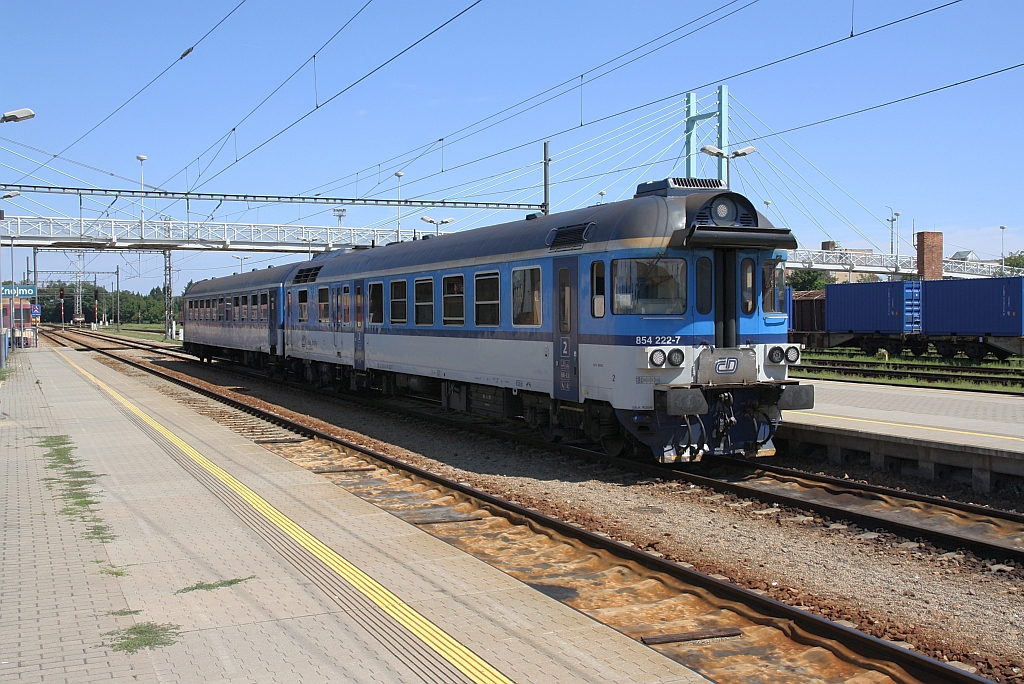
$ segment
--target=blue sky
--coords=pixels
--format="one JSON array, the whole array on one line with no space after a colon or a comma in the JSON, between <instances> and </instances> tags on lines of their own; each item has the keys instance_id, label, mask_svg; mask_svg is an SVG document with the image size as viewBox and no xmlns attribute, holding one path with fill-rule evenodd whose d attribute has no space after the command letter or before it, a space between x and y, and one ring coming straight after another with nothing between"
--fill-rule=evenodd
<instances>
[{"instance_id":1,"label":"blue sky","mask_svg":"<svg viewBox=\"0 0 1024 684\"><path fill-rule=\"evenodd\" d=\"M230 130L367 2L278 2L249 0L142 95L64 154L71 159L127 178L138 179L137 154L146 154L146 183L183 191L204 167L203 191L296 194L321 186L332 194L395 197L393 170L403 169L403 197L477 196L481 199L539 202L540 142L461 167L465 163L559 132L552 140L555 211L596 202L602 189L607 201L630 196L637 182L667 176L675 163L645 164L679 155L677 99L592 124L597 119L696 87L707 103L723 78L734 98L733 141L839 115L1023 62L1024 4L1014 0L968 0L742 77L730 75L851 34L862 31L943 4L939 1L825 0L694 1L672 3L485 1L237 164L233 161L471 4L471 0L373 0L339 36L306 67L229 136ZM1024 249L1020 128L1024 74L1024 68L890 107L753 143L759 152L734 164L733 188L772 202L772 219L792 227L807 248L833 237L845 246L889 248L888 205L901 212L902 253L910 250L911 227L945 232L947 254L965 246L990 259L999 255L999 224L1006 225L1006 251ZM0 78L0 110L33 107L36 119L0 127L0 137L49 152L60 152L165 68L237 5L239 0L165 3L4 3L4 69ZM563 82L719 7L720 11L650 47L655 47L713 20L718 22L596 80L588 73L581 97L579 88L459 142L455 131ZM334 225L329 209L293 205L256 208L224 205L214 213L221 220ZM139 271L124 287L146 291L162 281L160 256L91 255L90 269ZM177 254L176 293L187 281L231 273L238 263L227 254ZM41 195L2 202L7 215L78 215L77 197ZM32 182L79 185L60 171L101 187L127 187L128 181L56 160ZM0 140L0 181L16 182L43 154ZM522 213L439 210L460 229L519 218ZM345 225L394 225L394 210L351 206ZM146 210L184 218L184 207L155 203ZM290 257L255 254L246 266L287 262ZM46 254L40 269L66 268L63 255ZM400 156L444 137L444 174L439 143L421 155ZM102 207L87 202L85 216L97 216ZM124 218L138 210L123 203Z\"/></svg>"}]
</instances>

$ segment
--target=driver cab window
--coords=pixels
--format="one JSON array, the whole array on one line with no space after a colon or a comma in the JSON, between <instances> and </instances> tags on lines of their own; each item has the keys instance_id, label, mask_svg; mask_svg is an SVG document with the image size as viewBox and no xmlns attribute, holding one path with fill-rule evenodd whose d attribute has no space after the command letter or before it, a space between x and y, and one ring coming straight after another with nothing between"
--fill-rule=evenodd
<instances>
[{"instance_id":1,"label":"driver cab window","mask_svg":"<svg viewBox=\"0 0 1024 684\"><path fill-rule=\"evenodd\" d=\"M618 259L612 261L612 276L613 290L612 313L617 314L636 314L657 315L684 314L687 309L687 262L683 259L672 259L655 258L651 259Z\"/></svg>"}]
</instances>

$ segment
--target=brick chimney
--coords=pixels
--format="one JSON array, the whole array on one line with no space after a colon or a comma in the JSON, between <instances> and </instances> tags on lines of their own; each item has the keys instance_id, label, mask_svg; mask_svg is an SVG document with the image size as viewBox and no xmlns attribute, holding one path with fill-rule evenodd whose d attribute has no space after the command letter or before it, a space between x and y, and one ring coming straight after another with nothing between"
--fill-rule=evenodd
<instances>
[{"instance_id":1,"label":"brick chimney","mask_svg":"<svg viewBox=\"0 0 1024 684\"><path fill-rule=\"evenodd\" d=\"M918 232L917 237L917 258L918 274L922 280L940 280L943 276L943 232Z\"/></svg>"}]
</instances>

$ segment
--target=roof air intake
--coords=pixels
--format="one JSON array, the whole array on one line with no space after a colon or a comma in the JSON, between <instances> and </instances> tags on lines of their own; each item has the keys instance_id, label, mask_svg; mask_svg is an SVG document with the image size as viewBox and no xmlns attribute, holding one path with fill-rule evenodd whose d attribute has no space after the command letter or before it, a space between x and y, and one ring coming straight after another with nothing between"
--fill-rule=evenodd
<instances>
[{"instance_id":1,"label":"roof air intake","mask_svg":"<svg viewBox=\"0 0 1024 684\"><path fill-rule=\"evenodd\" d=\"M552 231L546 239L551 251L563 251L581 249L586 240L588 232L593 223L589 223L559 228Z\"/></svg>"},{"instance_id":2,"label":"roof air intake","mask_svg":"<svg viewBox=\"0 0 1024 684\"><path fill-rule=\"evenodd\" d=\"M318 272L322 269L322 265L317 265L319 266L302 268L297 271L292 282L294 284L303 284L315 282L317 278Z\"/></svg>"},{"instance_id":3,"label":"roof air intake","mask_svg":"<svg viewBox=\"0 0 1024 684\"><path fill-rule=\"evenodd\" d=\"M649 196L683 196L697 192L703 192L721 190L727 190L729 186L723 181L718 179L692 178L671 178L643 183L637 186L636 197Z\"/></svg>"}]
</instances>

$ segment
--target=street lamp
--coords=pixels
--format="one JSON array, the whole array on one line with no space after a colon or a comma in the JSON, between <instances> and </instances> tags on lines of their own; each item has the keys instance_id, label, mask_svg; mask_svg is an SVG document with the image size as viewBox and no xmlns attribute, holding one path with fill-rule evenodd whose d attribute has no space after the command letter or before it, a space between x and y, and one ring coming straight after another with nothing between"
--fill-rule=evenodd
<instances>
[{"instance_id":1,"label":"street lamp","mask_svg":"<svg viewBox=\"0 0 1024 684\"><path fill-rule=\"evenodd\" d=\"M301 237L296 238L300 241L307 243L308 247L308 260L312 260L312 243L318 241L318 238L314 237L313 238Z\"/></svg>"},{"instance_id":2,"label":"street lamp","mask_svg":"<svg viewBox=\"0 0 1024 684\"><path fill-rule=\"evenodd\" d=\"M728 186L729 180L730 160L743 157L756 152L756 148L752 146L745 147L728 154L719 148L711 145L704 145L700 151L709 156L726 160L726 176L725 181Z\"/></svg>"},{"instance_id":3,"label":"street lamp","mask_svg":"<svg viewBox=\"0 0 1024 684\"><path fill-rule=\"evenodd\" d=\"M1005 275L1005 262L1004 243L1004 239L1006 226L1004 225L999 226L1001 234L1001 267L1002 275Z\"/></svg>"},{"instance_id":4,"label":"street lamp","mask_svg":"<svg viewBox=\"0 0 1024 684\"><path fill-rule=\"evenodd\" d=\"M398 230L399 242L401 238L401 179L404 175L404 172L399 171L394 174L398 181Z\"/></svg>"},{"instance_id":5,"label":"street lamp","mask_svg":"<svg viewBox=\"0 0 1024 684\"><path fill-rule=\"evenodd\" d=\"M19 122L31 119L35 117L34 111L28 108L23 108L4 113L0 118L0 123Z\"/></svg>"},{"instance_id":6,"label":"street lamp","mask_svg":"<svg viewBox=\"0 0 1024 684\"><path fill-rule=\"evenodd\" d=\"M450 223L454 222L455 218L448 218L438 221L430 217L424 216L420 216L421 220L431 224L435 225L435 234L439 236L439 227Z\"/></svg>"},{"instance_id":7,"label":"street lamp","mask_svg":"<svg viewBox=\"0 0 1024 684\"><path fill-rule=\"evenodd\" d=\"M772 205L772 200L763 200L763 202L766 208L765 211L765 215L767 216L771 203Z\"/></svg>"},{"instance_id":8,"label":"street lamp","mask_svg":"<svg viewBox=\"0 0 1024 684\"><path fill-rule=\"evenodd\" d=\"M250 256L246 256L232 255L232 257L239 260L239 274L243 273L243 266L244 260L250 259Z\"/></svg>"},{"instance_id":9,"label":"street lamp","mask_svg":"<svg viewBox=\"0 0 1024 684\"><path fill-rule=\"evenodd\" d=\"M3 195L0 199L8 199L16 197L22 194L18 191L12 191Z\"/></svg>"},{"instance_id":10,"label":"street lamp","mask_svg":"<svg viewBox=\"0 0 1024 684\"><path fill-rule=\"evenodd\" d=\"M603 200L606 194L606 190L602 190L598 192L599 196L599 204L603 204Z\"/></svg>"},{"instance_id":11,"label":"street lamp","mask_svg":"<svg viewBox=\"0 0 1024 684\"><path fill-rule=\"evenodd\" d=\"M140 188L143 193L145 191L144 180L144 161L147 160L147 156L143 155L137 155L137 159L140 163ZM141 239L144 239L145 222L144 197L140 199L141 219L140 227L141 229Z\"/></svg>"}]
</instances>

